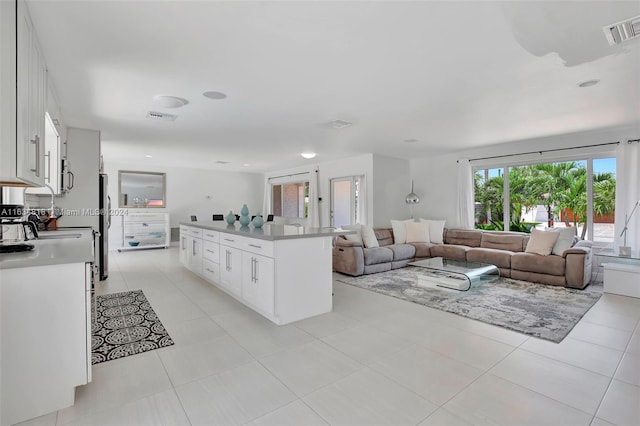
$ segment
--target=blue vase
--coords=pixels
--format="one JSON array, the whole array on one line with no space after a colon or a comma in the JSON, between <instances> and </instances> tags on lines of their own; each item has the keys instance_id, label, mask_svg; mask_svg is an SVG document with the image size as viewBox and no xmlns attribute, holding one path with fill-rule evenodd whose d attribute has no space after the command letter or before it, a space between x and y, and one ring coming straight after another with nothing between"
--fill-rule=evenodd
<instances>
[{"instance_id":1,"label":"blue vase","mask_svg":"<svg viewBox=\"0 0 640 426\"><path fill-rule=\"evenodd\" d=\"M252 222L255 228L260 228L263 226L264 222L264 221L260 213L257 213L257 214L253 220L253 222Z\"/></svg>"},{"instance_id":2,"label":"blue vase","mask_svg":"<svg viewBox=\"0 0 640 426\"><path fill-rule=\"evenodd\" d=\"M244 204L240 212L242 216L248 216L249 214L249 210L246 204Z\"/></svg>"},{"instance_id":3,"label":"blue vase","mask_svg":"<svg viewBox=\"0 0 640 426\"><path fill-rule=\"evenodd\" d=\"M251 220L248 215L241 215L239 219L240 224L243 226L248 226Z\"/></svg>"},{"instance_id":4,"label":"blue vase","mask_svg":"<svg viewBox=\"0 0 640 426\"><path fill-rule=\"evenodd\" d=\"M234 215L231 210L228 215L226 217L226 221L229 225L233 225L235 221L235 215Z\"/></svg>"}]
</instances>

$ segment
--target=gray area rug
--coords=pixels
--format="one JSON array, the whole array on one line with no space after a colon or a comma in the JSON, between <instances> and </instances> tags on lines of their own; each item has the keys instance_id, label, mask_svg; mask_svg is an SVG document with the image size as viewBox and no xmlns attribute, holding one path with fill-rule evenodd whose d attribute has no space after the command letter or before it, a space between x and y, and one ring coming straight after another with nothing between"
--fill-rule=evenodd
<instances>
[{"instance_id":1,"label":"gray area rug","mask_svg":"<svg viewBox=\"0 0 640 426\"><path fill-rule=\"evenodd\" d=\"M417 277L425 274L436 278L439 273L427 271L422 268L409 266L401 269L357 277L338 274L337 281L362 288L495 325L557 343L561 342L590 308L595 304L602 294L602 286L591 285L582 290L538 284L501 277L491 282L478 284L465 292L441 288L427 288L417 285Z\"/></svg>"},{"instance_id":2,"label":"gray area rug","mask_svg":"<svg viewBox=\"0 0 640 426\"><path fill-rule=\"evenodd\" d=\"M96 296L96 315L92 323L92 365L107 361L141 353L160 348L173 345L174 343L141 290L125 292Z\"/></svg>"}]
</instances>

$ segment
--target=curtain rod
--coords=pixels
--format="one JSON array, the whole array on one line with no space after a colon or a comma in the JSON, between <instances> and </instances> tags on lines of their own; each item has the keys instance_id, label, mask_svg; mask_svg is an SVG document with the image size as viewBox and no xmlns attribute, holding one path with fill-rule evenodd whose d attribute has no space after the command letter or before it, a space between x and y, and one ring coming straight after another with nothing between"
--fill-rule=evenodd
<instances>
[{"instance_id":1,"label":"curtain rod","mask_svg":"<svg viewBox=\"0 0 640 426\"><path fill-rule=\"evenodd\" d=\"M312 173L310 172L299 172L301 173L296 173L279 176L273 176L268 178L268 180L286 177L290 177L300 175L306 175ZM315 171L317 174L318 172L317 168L316 170L312 170Z\"/></svg>"},{"instance_id":2,"label":"curtain rod","mask_svg":"<svg viewBox=\"0 0 640 426\"><path fill-rule=\"evenodd\" d=\"M526 152L522 153L493 156L484 157L469 159L468 162L474 161L485 160L490 159L503 158L515 156L533 154L538 154L542 155L543 153L561 151L567 150L587 148L603 146L614 145L618 145L621 143L618 141L616 142L604 143L591 145L563 148L552 149L535 151ZM640 141L640 139L637 140L628 140L628 144L629 143ZM459 160L456 161L459 162Z\"/></svg>"}]
</instances>

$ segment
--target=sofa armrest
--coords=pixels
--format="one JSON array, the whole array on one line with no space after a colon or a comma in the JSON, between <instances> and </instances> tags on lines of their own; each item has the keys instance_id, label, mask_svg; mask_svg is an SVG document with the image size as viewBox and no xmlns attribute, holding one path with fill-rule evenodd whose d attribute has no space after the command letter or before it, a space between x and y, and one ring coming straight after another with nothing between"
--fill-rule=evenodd
<instances>
[{"instance_id":1,"label":"sofa armrest","mask_svg":"<svg viewBox=\"0 0 640 426\"><path fill-rule=\"evenodd\" d=\"M575 246L565 250L562 254L562 257L566 258L569 254L588 255L591 251L591 249L587 247L575 247Z\"/></svg>"},{"instance_id":2,"label":"sofa armrest","mask_svg":"<svg viewBox=\"0 0 640 426\"><path fill-rule=\"evenodd\" d=\"M564 251L562 255L565 259L565 270L566 286L572 288L583 289L588 285L591 279L592 263L592 252L590 248L586 247L573 247Z\"/></svg>"},{"instance_id":3,"label":"sofa armrest","mask_svg":"<svg viewBox=\"0 0 640 426\"><path fill-rule=\"evenodd\" d=\"M349 241L341 238L338 238L332 252L333 269L338 272L354 276L364 275L364 254L362 244L358 242Z\"/></svg>"},{"instance_id":4,"label":"sofa armrest","mask_svg":"<svg viewBox=\"0 0 640 426\"><path fill-rule=\"evenodd\" d=\"M359 242L348 240L344 238L340 237L338 237L335 243L336 247L358 247L362 248L363 244Z\"/></svg>"}]
</instances>

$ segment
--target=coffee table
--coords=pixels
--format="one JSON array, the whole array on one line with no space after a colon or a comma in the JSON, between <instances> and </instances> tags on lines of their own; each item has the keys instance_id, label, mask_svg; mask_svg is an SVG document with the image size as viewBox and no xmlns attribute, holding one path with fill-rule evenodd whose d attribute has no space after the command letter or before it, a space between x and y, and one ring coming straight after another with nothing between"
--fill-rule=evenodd
<instances>
[{"instance_id":1,"label":"coffee table","mask_svg":"<svg viewBox=\"0 0 640 426\"><path fill-rule=\"evenodd\" d=\"M418 285L430 287L434 285L447 288L463 291L468 291L475 284L482 282L489 282L501 276L499 270L495 265L442 258L443 257L436 257L409 263L409 265L440 272L437 276L421 275L418 278Z\"/></svg>"}]
</instances>

